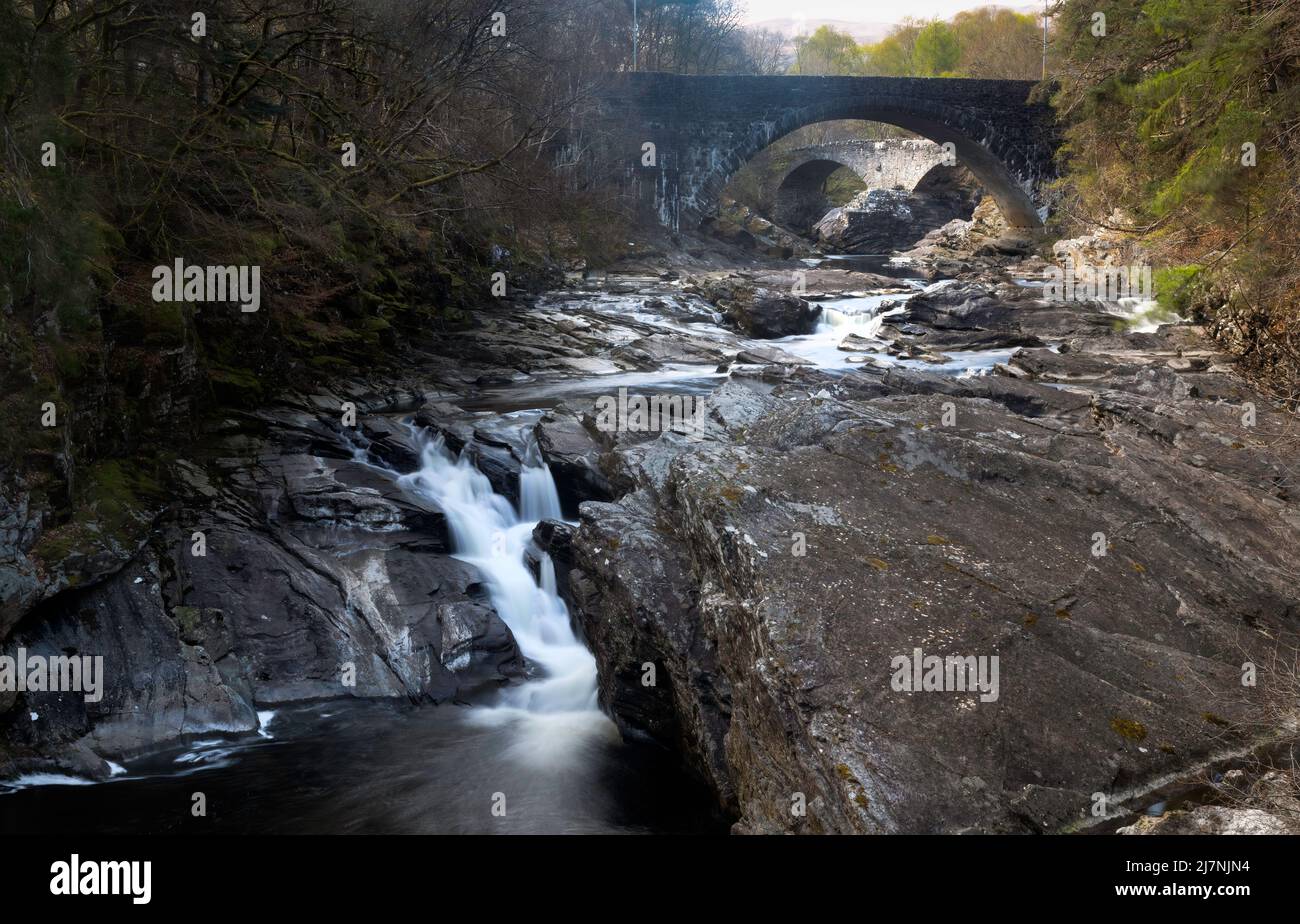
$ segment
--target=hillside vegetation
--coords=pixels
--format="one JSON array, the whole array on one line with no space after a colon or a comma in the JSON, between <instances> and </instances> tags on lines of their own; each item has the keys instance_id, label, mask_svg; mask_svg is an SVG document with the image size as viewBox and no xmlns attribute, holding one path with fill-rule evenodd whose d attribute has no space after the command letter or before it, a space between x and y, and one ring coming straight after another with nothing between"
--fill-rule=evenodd
<instances>
[{"instance_id":1,"label":"hillside vegetation","mask_svg":"<svg viewBox=\"0 0 1300 924\"><path fill-rule=\"evenodd\" d=\"M1054 101L1067 128L1061 217L1068 226L1098 225L1130 231L1150 248L1158 270L1157 287L1170 308L1208 322L1210 332L1244 358L1247 369L1269 380L1282 397L1294 399L1300 364L1300 183L1300 4L1285 0L1068 0L1058 6L1056 20L1060 86Z\"/></svg>"}]
</instances>

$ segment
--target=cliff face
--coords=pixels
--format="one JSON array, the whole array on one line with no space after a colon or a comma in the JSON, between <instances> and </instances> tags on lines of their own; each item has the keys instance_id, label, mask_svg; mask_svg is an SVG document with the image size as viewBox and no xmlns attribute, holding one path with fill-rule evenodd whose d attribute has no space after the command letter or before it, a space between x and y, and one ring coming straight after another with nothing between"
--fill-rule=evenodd
<instances>
[{"instance_id":1,"label":"cliff face","mask_svg":"<svg viewBox=\"0 0 1300 924\"><path fill-rule=\"evenodd\" d=\"M209 395L193 332L171 306L156 306L151 326L122 317L122 310L109 306L82 330L52 333L59 325L54 312L29 321L20 306L9 305L0 320L0 374L5 388L0 403L7 424L0 445L0 642L35 605L64 589L91 584L121 567L140 545L147 525L167 501L162 483L166 452L188 438L196 411Z\"/></svg>"},{"instance_id":2,"label":"cliff face","mask_svg":"<svg viewBox=\"0 0 1300 924\"><path fill-rule=\"evenodd\" d=\"M615 503L584 503L569 578L574 605L600 662L602 699L622 725L679 749L747 832L1053 831L1089 821L1100 794L1113 808L1159 780L1250 739L1243 727L1276 689L1277 677L1242 686L1244 662L1261 667L1296 639L1296 562L1300 560L1300 506L1280 485L1287 461L1276 443L1285 415L1269 412L1247 426L1242 408L1267 404L1233 380L1194 333L1120 334L1096 307L1048 305L1009 291L958 285L918 299L891 324L945 350L1062 338L1065 350L1023 349L998 374L964 379L915 370L866 368L831 382L799 372L734 379L713 395L711 427L702 440L673 436L619 445L616 470L634 487ZM927 655L999 659L997 693L898 689L896 658Z\"/></svg>"}]
</instances>

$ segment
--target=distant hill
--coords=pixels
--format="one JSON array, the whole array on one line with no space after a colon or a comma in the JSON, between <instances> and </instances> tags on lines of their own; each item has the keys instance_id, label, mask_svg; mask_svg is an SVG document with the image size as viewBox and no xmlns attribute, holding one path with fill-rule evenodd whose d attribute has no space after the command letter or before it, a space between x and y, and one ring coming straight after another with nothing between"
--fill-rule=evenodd
<instances>
[{"instance_id":1,"label":"distant hill","mask_svg":"<svg viewBox=\"0 0 1300 924\"><path fill-rule=\"evenodd\" d=\"M796 21L788 17L764 20L749 24L751 28L764 29L792 38L801 32L810 33L824 25L849 34L859 43L874 43L885 37L893 26L890 22L860 22L832 19L816 19L810 18L800 21Z\"/></svg>"}]
</instances>

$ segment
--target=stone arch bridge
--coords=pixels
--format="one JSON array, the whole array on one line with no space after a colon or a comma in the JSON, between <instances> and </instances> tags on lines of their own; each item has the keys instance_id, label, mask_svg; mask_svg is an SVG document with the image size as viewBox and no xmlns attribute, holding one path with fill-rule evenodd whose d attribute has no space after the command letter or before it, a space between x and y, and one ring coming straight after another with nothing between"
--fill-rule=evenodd
<instances>
[{"instance_id":1,"label":"stone arch bridge","mask_svg":"<svg viewBox=\"0 0 1300 924\"><path fill-rule=\"evenodd\" d=\"M626 164L637 195L655 211L660 221L675 230L713 215L721 192L732 175L757 153L795 129L820 122L845 119L875 121L896 125L939 144L953 143L959 165L969 168L1014 227L1036 227L1042 225L1043 188L1054 177L1053 162L1057 139L1052 111L1045 103L1030 101L1033 82L934 78L759 76L694 76L652 73L613 74L599 94L601 130L613 140L618 161ZM654 144L654 165L642 165L646 143Z\"/></svg>"}]
</instances>

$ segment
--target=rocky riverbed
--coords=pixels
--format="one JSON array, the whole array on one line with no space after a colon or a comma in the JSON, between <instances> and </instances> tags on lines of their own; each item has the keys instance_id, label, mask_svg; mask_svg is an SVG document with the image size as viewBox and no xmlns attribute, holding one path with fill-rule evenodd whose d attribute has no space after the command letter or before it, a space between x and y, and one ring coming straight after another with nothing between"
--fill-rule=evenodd
<instances>
[{"instance_id":1,"label":"rocky riverbed","mask_svg":"<svg viewBox=\"0 0 1300 924\"><path fill-rule=\"evenodd\" d=\"M1032 279L1043 267L1022 243L997 236L979 256L915 255L910 265L794 260L680 271L651 259L530 301L484 310L475 328L413 347L407 373L343 381L220 421L171 471L174 499L158 511L144 544L124 548L74 588L51 573L10 621L6 649L103 655L107 689L98 703L67 694L0 694L0 760L10 777L52 772L104 780L156 749L201 735L255 736L269 711L338 697L446 705L483 701L545 673L520 645L490 581L459 549L444 508L399 476L417 470L430 435L484 475L493 493L522 516L527 472L550 468L561 514L542 518L523 554L540 588L552 584L597 662L599 702L627 739L655 741L711 793L716 812L738 832L1044 832L1070 830L1110 817L1144 809L1143 794L1257 744L1279 730L1258 725L1283 679L1265 669L1295 644L1300 505L1294 494L1293 418L1247 386L1188 323L1137 332L1113 305L1045 302ZM997 691L898 690L895 659L923 655L997 660ZM601 424L600 404L623 394L700 401L699 425L679 433ZM5 534L20 559L31 541L20 525ZM1260 666L1257 685L1242 686L1244 663Z\"/></svg>"}]
</instances>

